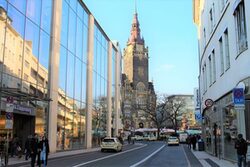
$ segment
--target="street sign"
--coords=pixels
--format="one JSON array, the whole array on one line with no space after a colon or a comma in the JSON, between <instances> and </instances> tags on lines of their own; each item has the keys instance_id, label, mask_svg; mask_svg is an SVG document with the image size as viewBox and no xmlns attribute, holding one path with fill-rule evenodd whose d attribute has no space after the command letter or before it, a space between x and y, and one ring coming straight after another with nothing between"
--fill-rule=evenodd
<instances>
[{"instance_id":1,"label":"street sign","mask_svg":"<svg viewBox=\"0 0 250 167\"><path fill-rule=\"evenodd\" d=\"M206 99L205 102L205 106L208 107L209 107L213 106L213 102L214 103L212 99Z\"/></svg>"},{"instance_id":2,"label":"street sign","mask_svg":"<svg viewBox=\"0 0 250 167\"><path fill-rule=\"evenodd\" d=\"M6 119L5 128L6 129L13 129L13 120L10 120Z\"/></svg>"},{"instance_id":3,"label":"street sign","mask_svg":"<svg viewBox=\"0 0 250 167\"><path fill-rule=\"evenodd\" d=\"M195 119L198 120L202 120L202 114L198 113L195 113Z\"/></svg>"},{"instance_id":4,"label":"street sign","mask_svg":"<svg viewBox=\"0 0 250 167\"><path fill-rule=\"evenodd\" d=\"M234 88L233 91L233 101L235 106L243 106L245 103L244 93L244 89L242 88Z\"/></svg>"},{"instance_id":5,"label":"street sign","mask_svg":"<svg viewBox=\"0 0 250 167\"><path fill-rule=\"evenodd\" d=\"M14 108L14 104L8 103L6 105L6 112L10 112L13 113Z\"/></svg>"},{"instance_id":6,"label":"street sign","mask_svg":"<svg viewBox=\"0 0 250 167\"><path fill-rule=\"evenodd\" d=\"M6 104L6 108L5 119L6 117L5 122L5 129L13 129L13 116L14 104L10 103L8 103Z\"/></svg>"},{"instance_id":7,"label":"street sign","mask_svg":"<svg viewBox=\"0 0 250 167\"><path fill-rule=\"evenodd\" d=\"M13 103L14 102L14 98L12 96L8 96L7 99L8 104L9 103Z\"/></svg>"},{"instance_id":8,"label":"street sign","mask_svg":"<svg viewBox=\"0 0 250 167\"><path fill-rule=\"evenodd\" d=\"M13 113L7 112L6 113L6 120L12 120L13 118Z\"/></svg>"}]
</instances>

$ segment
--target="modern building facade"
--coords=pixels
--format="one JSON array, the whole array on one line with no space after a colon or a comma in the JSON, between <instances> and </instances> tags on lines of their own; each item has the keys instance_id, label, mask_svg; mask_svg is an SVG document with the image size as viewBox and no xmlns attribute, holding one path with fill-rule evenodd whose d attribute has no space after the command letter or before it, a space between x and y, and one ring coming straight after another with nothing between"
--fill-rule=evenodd
<instances>
[{"instance_id":1,"label":"modern building facade","mask_svg":"<svg viewBox=\"0 0 250 167\"><path fill-rule=\"evenodd\" d=\"M146 104L151 104L153 110L155 110L156 100L156 95L155 95L153 83L148 81L149 65L148 47L145 46L145 42L143 37L141 37L140 29L140 25L138 20L138 16L137 12L135 12L132 23L131 34L126 47L124 50L123 63L124 73L122 79L122 98L123 106L122 104L123 116L123 122L125 130L131 130L139 128L139 124L145 127L150 127L154 126L149 118L147 113L153 111L148 111L148 109L144 108Z\"/></svg>"},{"instance_id":2,"label":"modern building facade","mask_svg":"<svg viewBox=\"0 0 250 167\"><path fill-rule=\"evenodd\" d=\"M249 93L250 73L248 69L250 65L249 37L250 33L250 2L247 0L193 0L193 17L198 29L199 53L199 78L201 106L201 110L204 116L203 123L203 133L205 141L206 151L218 157L233 160L237 159L234 143L238 134L242 133L244 137L249 140L250 138L250 108ZM243 104L241 106L232 98L238 95L233 93L237 88L241 88L241 95L246 100L242 100Z\"/></svg>"},{"instance_id":3,"label":"modern building facade","mask_svg":"<svg viewBox=\"0 0 250 167\"><path fill-rule=\"evenodd\" d=\"M84 3L80 0L51 0L46 1L38 0L34 1L28 0L19 1L13 0L0 0L0 92L1 104L0 127L0 135L5 137L8 131L11 137L18 136L23 144L28 135L36 133L40 135L47 135L50 143L51 151L89 148L98 145L100 138L104 136L118 135L118 129L121 129L119 121L120 117L120 89L121 67L120 69L121 55L118 41L113 43L95 19ZM6 112L8 109L8 103L13 103L13 128L6 130Z\"/></svg>"}]
</instances>

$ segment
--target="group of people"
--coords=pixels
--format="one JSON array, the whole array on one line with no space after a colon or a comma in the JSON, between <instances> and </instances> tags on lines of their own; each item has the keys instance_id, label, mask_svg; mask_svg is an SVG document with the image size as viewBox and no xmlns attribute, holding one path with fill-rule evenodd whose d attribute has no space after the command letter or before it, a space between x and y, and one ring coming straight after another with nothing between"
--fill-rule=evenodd
<instances>
[{"instance_id":1,"label":"group of people","mask_svg":"<svg viewBox=\"0 0 250 167\"><path fill-rule=\"evenodd\" d=\"M42 163L44 167L48 166L47 165L48 156L49 152L50 152L48 139L44 136L40 139L39 138L37 134L34 134L34 136L29 136L26 141L25 144L25 159L28 160L30 156L31 160L31 167L34 167L36 162L39 167L40 167ZM37 158L37 162L36 160Z\"/></svg>"},{"instance_id":2,"label":"group of people","mask_svg":"<svg viewBox=\"0 0 250 167\"><path fill-rule=\"evenodd\" d=\"M189 148L191 149L191 145L194 151L195 149L196 151L196 146L198 139L199 141L201 137L199 136L201 135L189 135L186 139L186 143L187 143Z\"/></svg>"}]
</instances>

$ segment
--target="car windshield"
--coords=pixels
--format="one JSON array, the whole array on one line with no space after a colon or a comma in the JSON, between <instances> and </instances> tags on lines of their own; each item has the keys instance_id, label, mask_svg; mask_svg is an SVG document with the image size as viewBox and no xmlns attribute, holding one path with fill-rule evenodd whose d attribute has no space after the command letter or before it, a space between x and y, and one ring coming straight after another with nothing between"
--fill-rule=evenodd
<instances>
[{"instance_id":1,"label":"car windshield","mask_svg":"<svg viewBox=\"0 0 250 167\"><path fill-rule=\"evenodd\" d=\"M174 137L171 137L168 139L172 140L176 140L178 138Z\"/></svg>"},{"instance_id":2,"label":"car windshield","mask_svg":"<svg viewBox=\"0 0 250 167\"><path fill-rule=\"evenodd\" d=\"M114 142L114 139L104 139L103 142Z\"/></svg>"}]
</instances>

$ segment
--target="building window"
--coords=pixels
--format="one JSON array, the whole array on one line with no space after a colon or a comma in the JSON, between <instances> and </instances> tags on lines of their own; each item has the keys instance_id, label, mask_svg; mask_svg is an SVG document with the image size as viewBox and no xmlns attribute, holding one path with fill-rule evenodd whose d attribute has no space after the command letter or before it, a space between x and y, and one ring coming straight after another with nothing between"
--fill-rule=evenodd
<instances>
[{"instance_id":1,"label":"building window","mask_svg":"<svg viewBox=\"0 0 250 167\"><path fill-rule=\"evenodd\" d=\"M24 80L28 81L28 75L26 74L24 74Z\"/></svg>"},{"instance_id":2,"label":"building window","mask_svg":"<svg viewBox=\"0 0 250 167\"><path fill-rule=\"evenodd\" d=\"M203 93L205 93L207 89L207 74L206 69L206 65L205 63L202 69L203 75L203 85L202 83L203 87Z\"/></svg>"},{"instance_id":3,"label":"building window","mask_svg":"<svg viewBox=\"0 0 250 167\"><path fill-rule=\"evenodd\" d=\"M29 68L29 63L26 59L25 61L25 67L28 68Z\"/></svg>"},{"instance_id":4,"label":"building window","mask_svg":"<svg viewBox=\"0 0 250 167\"><path fill-rule=\"evenodd\" d=\"M204 44L204 49L206 46L206 29L204 27L203 32Z\"/></svg>"},{"instance_id":5,"label":"building window","mask_svg":"<svg viewBox=\"0 0 250 167\"><path fill-rule=\"evenodd\" d=\"M225 54L226 66L226 70L230 68L230 60L229 45L228 32L227 28L224 33L225 47Z\"/></svg>"},{"instance_id":6,"label":"building window","mask_svg":"<svg viewBox=\"0 0 250 167\"><path fill-rule=\"evenodd\" d=\"M212 12L214 12L212 8L211 8L209 12L210 24L210 32L214 31L213 30L214 24L214 13ZM213 5L214 7L214 4Z\"/></svg>"},{"instance_id":7,"label":"building window","mask_svg":"<svg viewBox=\"0 0 250 167\"><path fill-rule=\"evenodd\" d=\"M211 87L212 83L212 65L211 54L209 57L209 84Z\"/></svg>"},{"instance_id":8,"label":"building window","mask_svg":"<svg viewBox=\"0 0 250 167\"><path fill-rule=\"evenodd\" d=\"M212 63L213 71L212 69L213 75L213 82L217 81L216 80L216 67L215 56L215 52L213 49L212 54Z\"/></svg>"},{"instance_id":9,"label":"building window","mask_svg":"<svg viewBox=\"0 0 250 167\"><path fill-rule=\"evenodd\" d=\"M236 8L234 12L235 21L236 29L237 39L238 53L240 53L247 49L248 48L247 43L247 34L246 29L245 14L244 1L241 1L237 7Z\"/></svg>"},{"instance_id":10,"label":"building window","mask_svg":"<svg viewBox=\"0 0 250 167\"><path fill-rule=\"evenodd\" d=\"M220 53L220 57L221 71L221 76L224 72L224 58L223 45L223 41L222 36L219 40Z\"/></svg>"}]
</instances>

